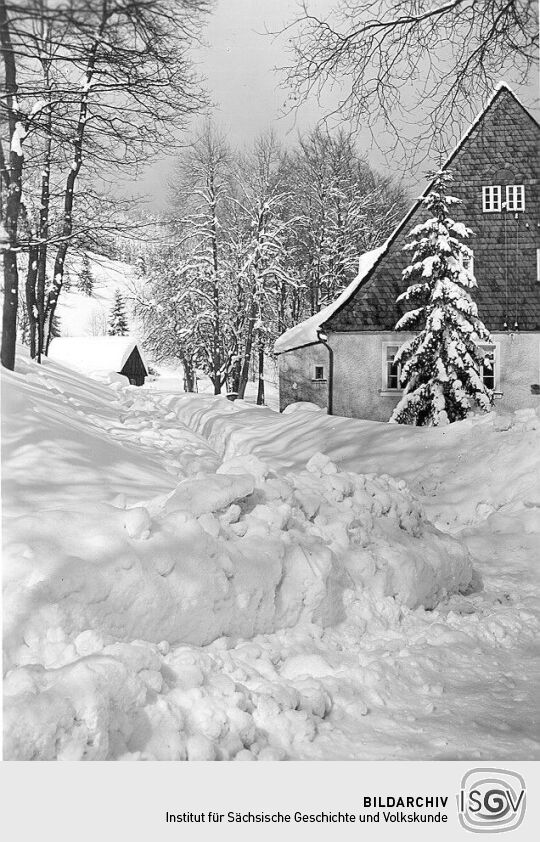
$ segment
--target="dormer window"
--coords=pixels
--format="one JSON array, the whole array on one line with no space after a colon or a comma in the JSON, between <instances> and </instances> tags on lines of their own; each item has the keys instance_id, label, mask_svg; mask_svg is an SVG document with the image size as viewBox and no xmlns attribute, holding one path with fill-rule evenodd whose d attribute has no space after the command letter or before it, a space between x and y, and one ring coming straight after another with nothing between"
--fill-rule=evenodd
<instances>
[{"instance_id":1,"label":"dormer window","mask_svg":"<svg viewBox=\"0 0 540 842\"><path fill-rule=\"evenodd\" d=\"M484 213L493 212L500 212L502 208L501 205L501 186L484 186L482 189L483 211Z\"/></svg>"},{"instance_id":2,"label":"dormer window","mask_svg":"<svg viewBox=\"0 0 540 842\"><path fill-rule=\"evenodd\" d=\"M506 188L506 209L509 211L524 211L524 207L525 203L524 198L524 185L508 185Z\"/></svg>"}]
</instances>

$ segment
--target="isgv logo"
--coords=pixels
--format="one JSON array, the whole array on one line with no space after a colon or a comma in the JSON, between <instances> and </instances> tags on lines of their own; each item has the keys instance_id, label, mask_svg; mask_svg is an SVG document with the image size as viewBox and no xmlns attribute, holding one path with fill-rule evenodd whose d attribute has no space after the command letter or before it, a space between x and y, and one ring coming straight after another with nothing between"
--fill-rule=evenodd
<instances>
[{"instance_id":1,"label":"isgv logo","mask_svg":"<svg viewBox=\"0 0 540 842\"><path fill-rule=\"evenodd\" d=\"M461 825L466 829L473 832L500 832L512 830L520 825L524 817L526 806L526 790L524 778L515 772L496 768L479 768L468 771L463 777L458 798L458 812Z\"/></svg>"}]
</instances>

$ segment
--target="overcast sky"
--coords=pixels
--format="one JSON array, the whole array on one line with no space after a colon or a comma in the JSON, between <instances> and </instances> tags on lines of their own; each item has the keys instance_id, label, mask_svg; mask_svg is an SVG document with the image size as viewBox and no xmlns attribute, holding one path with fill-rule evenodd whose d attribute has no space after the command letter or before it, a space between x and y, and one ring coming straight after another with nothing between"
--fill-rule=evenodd
<instances>
[{"instance_id":1,"label":"overcast sky","mask_svg":"<svg viewBox=\"0 0 540 842\"><path fill-rule=\"evenodd\" d=\"M278 30L293 18L297 7L296 0L215 0L214 10L208 19L204 35L206 45L196 52L198 70L207 81L206 87L216 107L214 114L216 120L235 146L243 146L271 126L285 144L293 144L299 131L313 126L324 115L315 98L295 115L282 116L287 104L287 91L279 87L279 78L273 69L287 63L286 37L273 38L264 32ZM148 192L157 208L166 201L166 186L172 160L165 158L153 166L138 183L137 191ZM400 159L386 160L378 149L374 147L368 134L358 133L359 146L367 153L370 162L382 169L390 169L397 174L403 174L408 182L416 189L421 182L423 173L401 173ZM311 0L310 6L320 12L326 12L335 6L336 0ZM533 101L536 92L531 84L531 88L517 90L529 106ZM332 101L328 97L325 105Z\"/></svg>"}]
</instances>

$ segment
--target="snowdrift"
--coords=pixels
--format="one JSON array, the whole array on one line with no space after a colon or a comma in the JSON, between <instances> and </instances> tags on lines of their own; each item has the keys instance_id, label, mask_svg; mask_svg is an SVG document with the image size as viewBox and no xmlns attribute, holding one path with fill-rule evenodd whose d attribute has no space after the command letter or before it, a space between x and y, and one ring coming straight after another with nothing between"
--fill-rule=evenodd
<instances>
[{"instance_id":1,"label":"snowdrift","mask_svg":"<svg viewBox=\"0 0 540 842\"><path fill-rule=\"evenodd\" d=\"M204 433L204 415L212 404L231 419L243 410L225 401L153 395L149 390L97 384L49 362L42 368L22 361L19 374L4 374L4 608L6 757L21 759L139 757L167 759L233 757L255 744L263 757L276 758L283 749L262 738L264 717L254 688L248 700L219 666L232 642L294 628L326 628L352 622L358 629L359 604L388 608L388 599L403 610L434 607L440 599L471 587L473 572L467 548L432 525L402 479L341 469L327 456L315 451L300 469L285 471L256 456L223 454ZM295 691L278 711L291 733L299 726L291 711L302 710L306 728L312 729L330 703L316 680L317 664L286 667L307 682L304 696ZM220 697L226 697L220 736L211 734ZM254 428L268 417L265 410L249 409ZM293 413L288 423L294 425L317 413ZM191 426L179 417L190 404ZM149 748L154 731L161 735L154 749ZM197 404L202 413L198 424L193 420ZM269 656L262 672L274 669Z\"/></svg>"},{"instance_id":2,"label":"snowdrift","mask_svg":"<svg viewBox=\"0 0 540 842\"><path fill-rule=\"evenodd\" d=\"M500 520L504 513L537 508L540 500L540 408L519 410L512 414L492 412L488 414L474 415L463 421L439 428L417 428L327 415L323 412L302 411L304 404L295 404L293 412L280 414L261 408L256 410L242 402L232 403L200 396L176 395L163 399L165 404L183 422L202 435L223 458L254 454L282 472L299 470L318 451L324 453L341 468L360 473L386 474L403 479L416 497L420 498L429 519L444 531L451 532L482 522L492 515Z\"/></svg>"}]
</instances>

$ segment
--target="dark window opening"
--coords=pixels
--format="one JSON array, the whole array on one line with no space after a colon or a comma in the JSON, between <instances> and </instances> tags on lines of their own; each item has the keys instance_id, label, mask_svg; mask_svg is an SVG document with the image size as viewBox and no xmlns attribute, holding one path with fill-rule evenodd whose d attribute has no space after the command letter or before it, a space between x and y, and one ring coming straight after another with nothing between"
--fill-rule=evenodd
<instances>
[{"instance_id":1,"label":"dark window opening","mask_svg":"<svg viewBox=\"0 0 540 842\"><path fill-rule=\"evenodd\" d=\"M482 346L485 355L483 361L480 366L480 375L485 387L492 391L495 390L495 348L491 346Z\"/></svg>"},{"instance_id":2,"label":"dark window opening","mask_svg":"<svg viewBox=\"0 0 540 842\"><path fill-rule=\"evenodd\" d=\"M401 378L401 365L398 363L394 363L394 358L398 350L398 346L386 346L386 389L401 389L400 376Z\"/></svg>"}]
</instances>

